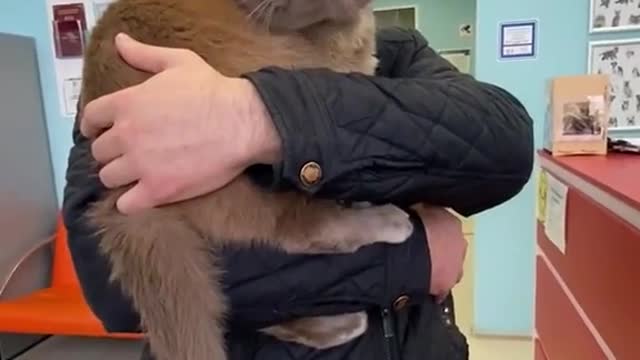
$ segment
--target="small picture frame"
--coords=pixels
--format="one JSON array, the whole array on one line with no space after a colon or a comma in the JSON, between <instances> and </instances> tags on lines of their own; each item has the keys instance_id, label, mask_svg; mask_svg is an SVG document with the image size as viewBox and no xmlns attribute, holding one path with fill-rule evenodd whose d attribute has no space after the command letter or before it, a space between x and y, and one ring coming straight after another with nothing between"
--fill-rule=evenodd
<instances>
[{"instance_id":1,"label":"small picture frame","mask_svg":"<svg viewBox=\"0 0 640 360\"><path fill-rule=\"evenodd\" d=\"M499 23L499 30L498 39L499 43L498 50L498 61L525 60L529 60L537 58L538 52L538 19L529 19L531 20L512 21Z\"/></svg>"},{"instance_id":2,"label":"small picture frame","mask_svg":"<svg viewBox=\"0 0 640 360\"><path fill-rule=\"evenodd\" d=\"M556 77L551 80L548 94L549 100L545 123L544 146L554 156L585 155L605 155L607 151L607 138L608 134L607 121L609 114L608 87L608 78L604 75L578 75Z\"/></svg>"},{"instance_id":3,"label":"small picture frame","mask_svg":"<svg viewBox=\"0 0 640 360\"><path fill-rule=\"evenodd\" d=\"M594 41L589 43L588 64L588 73L609 76L609 94L610 110L608 122L608 129L615 132L627 130L640 130L640 39L631 39L627 40L618 40Z\"/></svg>"},{"instance_id":4,"label":"small picture frame","mask_svg":"<svg viewBox=\"0 0 640 360\"><path fill-rule=\"evenodd\" d=\"M591 33L626 31L640 30L640 9L635 1L623 0L590 0L590 23L589 27Z\"/></svg>"}]
</instances>

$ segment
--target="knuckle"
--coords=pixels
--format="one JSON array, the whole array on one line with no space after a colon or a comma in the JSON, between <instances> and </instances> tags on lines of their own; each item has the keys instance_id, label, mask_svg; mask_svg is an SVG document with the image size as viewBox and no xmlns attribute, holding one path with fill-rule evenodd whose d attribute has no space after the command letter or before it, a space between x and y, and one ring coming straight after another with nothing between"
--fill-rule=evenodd
<instances>
[{"instance_id":1,"label":"knuckle","mask_svg":"<svg viewBox=\"0 0 640 360\"><path fill-rule=\"evenodd\" d=\"M182 59L186 61L193 61L193 60L198 58L194 52L188 49L182 48L178 49L176 49L176 55Z\"/></svg>"},{"instance_id":2,"label":"knuckle","mask_svg":"<svg viewBox=\"0 0 640 360\"><path fill-rule=\"evenodd\" d=\"M115 140L122 146L129 148L131 144L137 136L137 130L133 121L127 120L122 120L115 123L113 128Z\"/></svg>"}]
</instances>

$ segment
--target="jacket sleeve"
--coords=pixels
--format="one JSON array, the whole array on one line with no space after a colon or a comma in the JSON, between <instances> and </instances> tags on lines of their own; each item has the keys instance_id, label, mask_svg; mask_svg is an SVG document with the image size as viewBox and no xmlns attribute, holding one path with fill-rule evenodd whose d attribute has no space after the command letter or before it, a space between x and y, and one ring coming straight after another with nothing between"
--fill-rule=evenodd
<instances>
[{"instance_id":1,"label":"jacket sleeve","mask_svg":"<svg viewBox=\"0 0 640 360\"><path fill-rule=\"evenodd\" d=\"M350 201L391 202L405 206L419 201L452 208L463 215L468 216L500 204L516 195L528 181L533 165L532 121L520 102L506 91L496 86L478 81L469 75L461 73L433 50L418 32L395 29L380 32L378 47L380 62L378 77L354 73L346 75L319 69L292 72L277 68L270 68L244 75L257 87L268 108L282 140L284 161L272 167L254 167L252 173L256 180L276 189L296 188L317 196ZM323 177L311 186L300 179L302 169L309 161L319 164Z\"/></svg>"},{"instance_id":2,"label":"jacket sleeve","mask_svg":"<svg viewBox=\"0 0 640 360\"><path fill-rule=\"evenodd\" d=\"M268 249L226 249L222 257L225 277L223 283L232 308L230 325L242 328L259 328L301 316L341 313L361 310L374 306L390 306L398 295L408 295L417 302L424 299L428 291L430 275L430 262L423 229L418 218L413 218L417 230L409 240L399 245L378 244L367 247L350 255L292 256ZM69 155L63 204L63 216L68 232L68 240L73 261L87 302L108 331L117 332L137 331L139 319L128 298L124 296L118 285L109 281L110 265L106 258L99 250L96 232L83 217L91 203L99 199L105 190L97 176L91 175L90 148L88 141L75 128L74 133L74 144Z\"/></svg>"}]
</instances>

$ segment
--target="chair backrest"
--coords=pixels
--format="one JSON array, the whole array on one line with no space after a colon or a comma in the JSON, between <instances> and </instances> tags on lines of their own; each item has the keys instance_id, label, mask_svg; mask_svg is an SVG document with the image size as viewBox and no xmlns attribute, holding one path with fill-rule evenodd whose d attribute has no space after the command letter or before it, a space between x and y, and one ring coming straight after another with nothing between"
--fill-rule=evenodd
<instances>
[{"instance_id":1,"label":"chair backrest","mask_svg":"<svg viewBox=\"0 0 640 360\"><path fill-rule=\"evenodd\" d=\"M52 280L52 287L61 287L74 288L80 291L80 286L68 245L67 231L61 216L59 216L57 223L55 238L53 244L53 257Z\"/></svg>"}]
</instances>

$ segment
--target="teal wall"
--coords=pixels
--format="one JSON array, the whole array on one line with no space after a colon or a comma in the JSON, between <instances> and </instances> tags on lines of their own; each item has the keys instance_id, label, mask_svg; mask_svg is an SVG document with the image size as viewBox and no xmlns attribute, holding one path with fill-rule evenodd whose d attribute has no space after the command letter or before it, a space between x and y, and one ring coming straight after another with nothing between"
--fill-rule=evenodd
<instances>
[{"instance_id":1,"label":"teal wall","mask_svg":"<svg viewBox=\"0 0 640 360\"><path fill-rule=\"evenodd\" d=\"M0 0L0 32L19 34L35 38L36 42L42 87L44 96L45 113L47 120L47 125L50 141L56 186L59 202L62 198L62 191L64 184L64 178L68 150L71 145L71 138L72 120L61 116L56 96L56 84L51 47L51 41L49 37L47 14L44 0Z\"/></svg>"},{"instance_id":2,"label":"teal wall","mask_svg":"<svg viewBox=\"0 0 640 360\"><path fill-rule=\"evenodd\" d=\"M476 13L475 4L475 0L375 0L373 5L377 8L400 6L417 6L418 14L417 24L421 32L427 37L430 42L431 46L439 50L444 49L473 49L474 40L474 36L464 37L460 37L458 33L458 27L462 24L475 24L475 17Z\"/></svg>"},{"instance_id":3,"label":"teal wall","mask_svg":"<svg viewBox=\"0 0 640 360\"><path fill-rule=\"evenodd\" d=\"M546 82L552 77L559 75L586 73L587 69L587 57L588 41L615 38L638 37L640 33L618 34L601 34L594 36L588 35L589 1L581 0L552 0L518 1L517 7L513 0L478 0L475 74L480 79L498 84L509 90L522 100L535 120L536 145L540 147L543 126ZM534 186L533 181L515 200L479 216L476 229L475 288L474 328L478 333L513 335L530 334L532 327L534 248ZM539 21L539 54L537 60L505 62L498 62L498 22L534 18Z\"/></svg>"}]
</instances>

